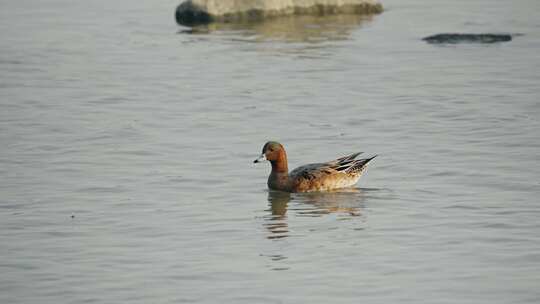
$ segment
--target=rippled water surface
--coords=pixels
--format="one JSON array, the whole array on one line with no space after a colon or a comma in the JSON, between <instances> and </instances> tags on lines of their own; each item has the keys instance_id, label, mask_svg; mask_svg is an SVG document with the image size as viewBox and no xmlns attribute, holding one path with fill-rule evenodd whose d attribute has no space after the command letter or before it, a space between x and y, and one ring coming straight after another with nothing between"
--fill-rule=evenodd
<instances>
[{"instance_id":1,"label":"rippled water surface","mask_svg":"<svg viewBox=\"0 0 540 304\"><path fill-rule=\"evenodd\" d=\"M0 1L0 303L539 303L540 299L540 27L538 0L383 1L387 11L374 17L284 18L255 25L214 25L193 30L175 25L173 17L176 1L111 1ZM378 155L356 188L336 193L290 194L267 191L266 182L269 166L252 164L267 139L280 140L287 149L291 168L307 163L330 160L357 151ZM498 32L523 34L504 44L429 45L420 38L440 32Z\"/></svg>"}]
</instances>

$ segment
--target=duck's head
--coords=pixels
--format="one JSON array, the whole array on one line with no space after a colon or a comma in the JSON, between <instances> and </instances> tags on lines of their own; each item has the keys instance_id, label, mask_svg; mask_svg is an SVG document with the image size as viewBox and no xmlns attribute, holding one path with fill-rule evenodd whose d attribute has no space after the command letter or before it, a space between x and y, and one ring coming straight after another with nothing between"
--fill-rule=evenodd
<instances>
[{"instance_id":1,"label":"duck's head","mask_svg":"<svg viewBox=\"0 0 540 304\"><path fill-rule=\"evenodd\" d=\"M261 160L276 161L282 158L282 156L285 152L284 148L280 143L273 141L268 141L263 147L262 152L259 158L258 158L253 162L256 163L263 161Z\"/></svg>"}]
</instances>

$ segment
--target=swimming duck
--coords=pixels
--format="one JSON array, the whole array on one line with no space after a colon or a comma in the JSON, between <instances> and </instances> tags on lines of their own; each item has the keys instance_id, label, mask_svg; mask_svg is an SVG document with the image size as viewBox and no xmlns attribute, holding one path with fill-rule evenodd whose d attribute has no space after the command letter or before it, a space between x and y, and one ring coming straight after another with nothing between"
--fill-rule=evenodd
<instances>
[{"instance_id":1,"label":"swimming duck","mask_svg":"<svg viewBox=\"0 0 540 304\"><path fill-rule=\"evenodd\" d=\"M286 153L284 147L280 143L273 141L269 141L263 147L261 156L253 162L256 163L266 160L270 161L272 168L267 184L270 189L291 192L300 192L327 191L342 188L350 187L357 183L367 165L376 155L370 158L360 159L354 159L363 152L360 152L351 154L326 163L317 163L301 166L289 172Z\"/></svg>"}]
</instances>

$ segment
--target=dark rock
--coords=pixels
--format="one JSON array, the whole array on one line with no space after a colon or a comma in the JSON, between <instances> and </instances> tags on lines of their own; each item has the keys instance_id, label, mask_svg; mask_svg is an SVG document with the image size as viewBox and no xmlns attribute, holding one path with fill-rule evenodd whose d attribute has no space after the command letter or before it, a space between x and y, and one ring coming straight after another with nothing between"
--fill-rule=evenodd
<instances>
[{"instance_id":1,"label":"dark rock","mask_svg":"<svg viewBox=\"0 0 540 304\"><path fill-rule=\"evenodd\" d=\"M512 34L473 34L451 33L445 33L441 34L438 34L426 37L421 39L429 43L438 44L446 44L469 43L494 43L510 41L512 40Z\"/></svg>"},{"instance_id":2,"label":"dark rock","mask_svg":"<svg viewBox=\"0 0 540 304\"><path fill-rule=\"evenodd\" d=\"M213 22L214 20L212 16L203 10L194 5L191 2L187 1L178 6L176 10L175 16L178 24L188 26L193 26L203 24L207 24Z\"/></svg>"}]
</instances>

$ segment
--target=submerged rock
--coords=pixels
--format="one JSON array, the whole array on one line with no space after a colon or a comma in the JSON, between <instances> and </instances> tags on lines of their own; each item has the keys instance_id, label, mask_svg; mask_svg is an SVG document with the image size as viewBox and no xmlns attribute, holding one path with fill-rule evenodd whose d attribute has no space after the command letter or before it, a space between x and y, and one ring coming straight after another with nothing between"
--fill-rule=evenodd
<instances>
[{"instance_id":1,"label":"submerged rock","mask_svg":"<svg viewBox=\"0 0 540 304\"><path fill-rule=\"evenodd\" d=\"M186 0L177 7L176 14L177 24L189 26L214 22L231 22L254 21L272 17L288 15L317 15L340 14L376 14L382 12L382 5L376 0Z\"/></svg>"},{"instance_id":2,"label":"submerged rock","mask_svg":"<svg viewBox=\"0 0 540 304\"><path fill-rule=\"evenodd\" d=\"M485 33L481 34L474 34L452 33L444 33L430 36L421 39L428 42L428 43L441 44L445 43L449 44L464 43L493 43L511 41L513 36L510 34L489 34Z\"/></svg>"}]
</instances>

